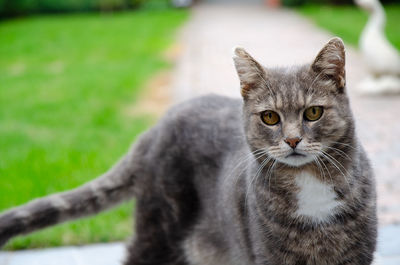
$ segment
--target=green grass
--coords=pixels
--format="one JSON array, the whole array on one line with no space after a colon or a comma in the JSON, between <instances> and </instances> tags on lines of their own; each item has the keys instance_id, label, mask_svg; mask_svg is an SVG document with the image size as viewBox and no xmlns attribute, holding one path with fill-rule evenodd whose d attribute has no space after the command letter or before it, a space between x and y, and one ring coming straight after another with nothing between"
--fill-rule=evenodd
<instances>
[{"instance_id":1,"label":"green grass","mask_svg":"<svg viewBox=\"0 0 400 265\"><path fill-rule=\"evenodd\" d=\"M187 18L187 12L178 10L138 10L140 11L109 14L82 14L51 16L40 16L0 22L0 211L26 202L34 198L77 187L104 172L125 153L136 136L154 123L154 117L133 117L125 110L135 102L145 81L162 68L168 67L168 63L163 59L162 53L173 40L175 29ZM15 249L109 241L125 239L132 233L132 201L116 209L92 218L65 224L13 240L7 245L7 249Z\"/></svg>"},{"instance_id":2,"label":"green grass","mask_svg":"<svg viewBox=\"0 0 400 265\"><path fill-rule=\"evenodd\" d=\"M345 41L357 46L359 37L367 21L368 17L367 13L354 6L328 6L306 5L298 8L298 11L302 14L308 17L319 26L326 29L336 35L340 37ZM386 33L389 40L394 46L400 49L400 4L394 4L385 6L387 17Z\"/></svg>"}]
</instances>

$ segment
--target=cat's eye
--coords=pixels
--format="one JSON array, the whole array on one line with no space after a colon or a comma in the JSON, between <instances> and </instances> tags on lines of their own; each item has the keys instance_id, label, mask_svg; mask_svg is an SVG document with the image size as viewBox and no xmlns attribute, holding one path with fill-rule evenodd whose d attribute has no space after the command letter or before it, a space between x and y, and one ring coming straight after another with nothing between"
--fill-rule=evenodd
<instances>
[{"instance_id":1,"label":"cat's eye","mask_svg":"<svg viewBox=\"0 0 400 265\"><path fill-rule=\"evenodd\" d=\"M268 110L261 113L261 118L264 123L268 125L274 125L278 123L279 123L280 119L279 115L276 112Z\"/></svg>"},{"instance_id":2,"label":"cat's eye","mask_svg":"<svg viewBox=\"0 0 400 265\"><path fill-rule=\"evenodd\" d=\"M322 117L323 111L323 107L319 106L313 106L308 108L307 108L304 113L304 118L309 121L315 121Z\"/></svg>"}]
</instances>

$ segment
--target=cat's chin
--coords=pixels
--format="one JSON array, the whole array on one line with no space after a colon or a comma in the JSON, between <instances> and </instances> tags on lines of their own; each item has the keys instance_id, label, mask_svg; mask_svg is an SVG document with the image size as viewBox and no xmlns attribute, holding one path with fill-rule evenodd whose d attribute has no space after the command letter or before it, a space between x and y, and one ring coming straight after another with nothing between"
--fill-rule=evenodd
<instances>
[{"instance_id":1,"label":"cat's chin","mask_svg":"<svg viewBox=\"0 0 400 265\"><path fill-rule=\"evenodd\" d=\"M309 155L291 155L281 158L277 158L278 161L289 166L294 167L299 167L314 161L313 157Z\"/></svg>"}]
</instances>

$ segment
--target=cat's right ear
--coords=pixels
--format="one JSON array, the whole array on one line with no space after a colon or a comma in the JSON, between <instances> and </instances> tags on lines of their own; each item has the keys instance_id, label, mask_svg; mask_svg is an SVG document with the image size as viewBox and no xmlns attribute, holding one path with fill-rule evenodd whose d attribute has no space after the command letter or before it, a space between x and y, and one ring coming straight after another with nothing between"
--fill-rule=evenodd
<instances>
[{"instance_id":1,"label":"cat's right ear","mask_svg":"<svg viewBox=\"0 0 400 265\"><path fill-rule=\"evenodd\" d=\"M263 67L241 47L237 47L233 49L233 58L235 67L239 77L241 89L241 95L246 98L250 92L256 88L261 86L262 83L265 82L265 72Z\"/></svg>"}]
</instances>

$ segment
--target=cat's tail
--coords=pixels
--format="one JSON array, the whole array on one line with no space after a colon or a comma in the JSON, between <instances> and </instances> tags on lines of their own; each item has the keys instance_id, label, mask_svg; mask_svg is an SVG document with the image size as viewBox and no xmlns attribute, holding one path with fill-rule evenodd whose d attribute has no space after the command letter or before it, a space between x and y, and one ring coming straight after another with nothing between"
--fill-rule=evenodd
<instances>
[{"instance_id":1,"label":"cat's tail","mask_svg":"<svg viewBox=\"0 0 400 265\"><path fill-rule=\"evenodd\" d=\"M34 200L24 205L8 210L0 215L0 247L5 244L8 240L17 235L26 234L45 227L70 220L92 215L116 205L128 199L132 198L135 194L135 184L137 180L137 175L141 170L141 163L140 159L143 155L143 147L146 143L145 134L141 138L121 160L107 172L101 176L73 190L55 194Z\"/></svg>"}]
</instances>

